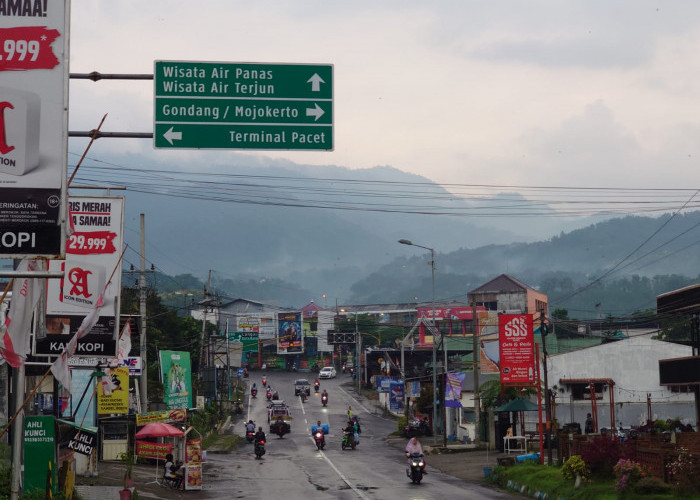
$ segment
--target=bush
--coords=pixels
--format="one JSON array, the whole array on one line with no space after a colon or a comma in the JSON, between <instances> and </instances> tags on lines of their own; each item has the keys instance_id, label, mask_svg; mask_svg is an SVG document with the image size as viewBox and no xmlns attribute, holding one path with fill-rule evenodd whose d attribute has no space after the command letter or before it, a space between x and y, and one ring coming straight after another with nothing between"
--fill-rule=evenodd
<instances>
[{"instance_id":1,"label":"bush","mask_svg":"<svg viewBox=\"0 0 700 500\"><path fill-rule=\"evenodd\" d=\"M604 479L613 477L613 468L620 458L620 452L619 443L615 440L609 437L604 437L600 436L593 439L593 441L586 443L582 450L581 457L589 468L593 477Z\"/></svg>"},{"instance_id":2,"label":"bush","mask_svg":"<svg viewBox=\"0 0 700 500\"><path fill-rule=\"evenodd\" d=\"M700 479L697 474L695 461L691 453L685 447L678 447L676 450L676 456L667 464L666 468L670 483L674 485L680 494L685 495L700 492Z\"/></svg>"},{"instance_id":3,"label":"bush","mask_svg":"<svg viewBox=\"0 0 700 500\"><path fill-rule=\"evenodd\" d=\"M403 435L404 429L407 424L407 419L405 415L400 417L399 417L397 421L397 431L401 434Z\"/></svg>"},{"instance_id":4,"label":"bush","mask_svg":"<svg viewBox=\"0 0 700 500\"><path fill-rule=\"evenodd\" d=\"M662 494L670 494L672 490L671 486L656 478L651 476L647 476L639 480L634 487L633 491L639 495Z\"/></svg>"},{"instance_id":5,"label":"bush","mask_svg":"<svg viewBox=\"0 0 700 500\"><path fill-rule=\"evenodd\" d=\"M638 463L632 460L621 458L614 467L615 479L615 489L622 494L633 490L634 486L643 478L648 477L648 471Z\"/></svg>"},{"instance_id":6,"label":"bush","mask_svg":"<svg viewBox=\"0 0 700 500\"><path fill-rule=\"evenodd\" d=\"M590 470L580 455L574 455L568 458L562 467L561 472L563 477L568 480L574 480L577 476L581 476L582 479L588 479L591 474Z\"/></svg>"}]
</instances>

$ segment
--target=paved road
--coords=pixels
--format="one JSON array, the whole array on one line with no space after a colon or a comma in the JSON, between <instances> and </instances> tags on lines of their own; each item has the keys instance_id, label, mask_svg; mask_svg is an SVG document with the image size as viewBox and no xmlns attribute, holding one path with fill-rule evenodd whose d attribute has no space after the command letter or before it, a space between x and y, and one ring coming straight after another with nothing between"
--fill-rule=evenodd
<instances>
[{"instance_id":1,"label":"paved road","mask_svg":"<svg viewBox=\"0 0 700 500\"><path fill-rule=\"evenodd\" d=\"M405 475L405 459L400 451L388 445L386 436L395 430L395 422L385 418L360 404L341 384L349 379L341 373L337 379L321 380L321 389L326 388L329 394L329 406L323 409L318 395L314 394L303 405L293 392L293 380L298 377L308 377L313 382L313 374L268 373L268 381L291 408L293 418L291 422L292 432L281 439L269 435L266 449L267 453L261 461L255 458L252 445L245 444L235 453L227 455L212 455L208 457L206 494L210 498L303 498L307 500L335 498L340 499L398 499L491 498L510 498L507 493L449 476L429 467L429 473L420 485L413 485ZM361 418L362 430L360 446L355 450L340 450L340 429L345 425L348 406ZM260 389L258 398L251 400L247 419L251 418L268 431L264 390ZM317 451L310 433L310 427L318 420L330 426L325 452ZM248 383L256 382L261 389L260 372L252 372Z\"/></svg>"}]
</instances>

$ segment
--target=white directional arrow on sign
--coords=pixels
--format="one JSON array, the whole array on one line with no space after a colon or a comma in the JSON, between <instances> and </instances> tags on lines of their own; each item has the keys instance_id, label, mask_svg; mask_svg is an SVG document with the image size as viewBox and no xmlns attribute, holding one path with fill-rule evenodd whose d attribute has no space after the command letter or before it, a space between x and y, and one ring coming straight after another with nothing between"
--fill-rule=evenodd
<instances>
[{"instance_id":1,"label":"white directional arrow on sign","mask_svg":"<svg viewBox=\"0 0 700 500\"><path fill-rule=\"evenodd\" d=\"M320 83L325 83L325 81L316 73L313 74L307 81L307 83L312 83L311 90L314 92L319 92L320 90Z\"/></svg>"},{"instance_id":2,"label":"white directional arrow on sign","mask_svg":"<svg viewBox=\"0 0 700 500\"><path fill-rule=\"evenodd\" d=\"M315 116L315 121L319 121L317 120L325 113L322 108L317 105L319 104L314 103L315 108L306 108L306 116Z\"/></svg>"},{"instance_id":3,"label":"white directional arrow on sign","mask_svg":"<svg viewBox=\"0 0 700 500\"><path fill-rule=\"evenodd\" d=\"M173 127L171 127L164 133L164 137L172 146L173 144L173 140L181 140L182 138L182 132L177 132L173 131Z\"/></svg>"}]
</instances>

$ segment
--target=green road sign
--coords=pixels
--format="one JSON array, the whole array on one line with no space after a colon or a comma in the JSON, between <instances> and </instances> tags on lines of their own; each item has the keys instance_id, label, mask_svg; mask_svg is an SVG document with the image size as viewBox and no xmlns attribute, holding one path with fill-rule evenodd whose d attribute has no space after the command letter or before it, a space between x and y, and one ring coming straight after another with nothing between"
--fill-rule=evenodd
<instances>
[{"instance_id":1,"label":"green road sign","mask_svg":"<svg viewBox=\"0 0 700 500\"><path fill-rule=\"evenodd\" d=\"M333 150L333 65L155 61L154 78L154 148L290 150Z\"/></svg>"}]
</instances>

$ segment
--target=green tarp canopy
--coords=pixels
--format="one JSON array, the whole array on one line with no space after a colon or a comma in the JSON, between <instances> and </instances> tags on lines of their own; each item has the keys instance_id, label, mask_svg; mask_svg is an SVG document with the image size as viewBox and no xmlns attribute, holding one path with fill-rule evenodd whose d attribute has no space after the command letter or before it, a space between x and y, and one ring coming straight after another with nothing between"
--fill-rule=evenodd
<instances>
[{"instance_id":1,"label":"green tarp canopy","mask_svg":"<svg viewBox=\"0 0 700 500\"><path fill-rule=\"evenodd\" d=\"M516 398L501 406L492 410L495 412L509 412L532 411L538 411L538 405L528 400L521 398Z\"/></svg>"}]
</instances>

